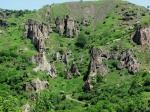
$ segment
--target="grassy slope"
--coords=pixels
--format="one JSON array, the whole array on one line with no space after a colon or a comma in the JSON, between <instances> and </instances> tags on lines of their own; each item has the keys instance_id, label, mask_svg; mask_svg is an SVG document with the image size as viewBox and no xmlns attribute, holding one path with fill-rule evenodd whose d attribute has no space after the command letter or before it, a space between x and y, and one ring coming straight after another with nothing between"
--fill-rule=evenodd
<instances>
[{"instance_id":1,"label":"grassy slope","mask_svg":"<svg viewBox=\"0 0 150 112\"><path fill-rule=\"evenodd\" d=\"M30 14L26 14L22 17L17 18L13 17L7 19L8 23L16 22L18 26L12 26L5 28L0 28L4 32L0 36L0 51L1 55L0 60L2 60L0 65L1 73L1 82L0 96L5 97L8 93L13 96L20 100L18 104L19 106L26 103L28 97L29 97L25 91L22 91L22 85L29 82L32 79L38 77L43 80L48 80L50 84L49 92L54 94L55 96L59 96L60 91L65 91L65 94L70 94L74 92L74 99L81 95L82 87L84 83L82 79L83 75L85 75L88 67L89 59L88 49L86 49L88 46L99 47L103 49L113 49L115 45L121 46L118 50L125 50L128 48L134 49L142 65L142 69L149 69L146 67L150 64L149 61L149 47L147 50L145 46L141 47L134 44L129 37L134 31L125 30L128 28L128 25L118 26L121 24L125 24L127 23L131 25L134 24L134 21L124 22L118 19L123 17L122 14L127 11L133 10L138 7L131 4L121 3L117 1L110 3L110 1L100 1L98 2L89 2L77 3L79 2L72 3L54 4L51 8L48 6L43 8L36 12ZM27 61L29 57L36 53L36 52L30 40L22 40L21 38L23 31L23 26L25 22L28 18L32 18L37 19L44 22L48 22L49 15L45 15L50 9L52 16L52 20L57 16L63 16L70 13L70 14L75 20L80 21L84 14L86 19L90 20L92 24L89 27L81 26L82 32L89 32L90 34L86 35L88 42L85 48L80 48L75 46L76 38L70 39L64 36L60 36L54 32L50 37L48 43L47 41L46 46L50 48L46 53L51 52L55 53L61 50L65 51L70 50L74 53L70 58L69 67L72 59L77 63L79 70L82 74L81 77L69 80L64 79L65 72L64 71L66 66L62 63L55 63L58 73L58 78L54 79L45 76L43 72L35 73L31 69L37 66ZM125 88L124 85L128 85L125 90L129 89L131 84L136 76L129 75L126 70L118 71L113 67L110 72L107 76L103 78L103 82L95 85L95 91L102 92L98 89L109 89L114 88L118 84L120 85L120 89ZM63 110L64 106L66 106L65 111L72 109L72 111L84 111L84 108L80 105L66 99L54 105L57 106L59 111ZM137 13L138 14L137 19L140 19L142 25L147 23L147 19L150 15L146 12L146 17L141 17L140 14L146 9L139 7L142 11L138 10ZM144 92L140 94L144 100L148 101L149 92ZM82 55L84 58L83 63L78 60L78 55ZM23 70L20 68L16 70L16 68L21 66L25 64L26 70ZM141 84L144 80L140 74L138 80ZM129 8L124 12L120 11L122 7ZM52 60L54 57L47 55L48 60ZM22 51L24 53L19 54L19 49L27 49ZM114 42L112 41L121 37L121 40ZM23 82L18 82L22 76L23 78ZM84 102L91 103L93 98L90 100ZM111 66L111 61L108 65ZM106 8L108 10L102 10ZM107 42L110 45L106 45ZM146 55L140 55L144 53ZM14 52L15 56L12 55ZM59 76L64 76L60 78ZM34 102L30 101L32 102L34 106ZM54 22L52 21L50 24ZM70 44L68 47L68 43ZM112 95L114 94L112 91Z\"/></svg>"}]
</instances>

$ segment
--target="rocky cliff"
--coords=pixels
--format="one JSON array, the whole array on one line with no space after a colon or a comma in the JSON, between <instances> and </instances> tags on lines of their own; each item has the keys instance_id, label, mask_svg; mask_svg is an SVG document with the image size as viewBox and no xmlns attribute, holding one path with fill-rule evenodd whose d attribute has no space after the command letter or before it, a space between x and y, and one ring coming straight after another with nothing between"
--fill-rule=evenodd
<instances>
[{"instance_id":1,"label":"rocky cliff","mask_svg":"<svg viewBox=\"0 0 150 112\"><path fill-rule=\"evenodd\" d=\"M48 75L54 78L56 77L56 70L53 62L51 62L51 63L47 61L45 53L45 49L46 49L45 45L45 41L48 37L49 39L49 33L52 33L52 30L50 26L41 22L37 21L38 20L28 19L26 23L24 28L23 39L29 38L33 41L32 42L36 48L38 52L37 54L31 57L31 61L34 63L37 63L38 65L35 69L34 67L34 71L40 71L38 70L47 71L47 75Z\"/></svg>"},{"instance_id":2,"label":"rocky cliff","mask_svg":"<svg viewBox=\"0 0 150 112\"><path fill-rule=\"evenodd\" d=\"M135 34L133 38L133 41L138 44L142 45L146 44L150 42L150 26L147 26L143 27L138 27Z\"/></svg>"},{"instance_id":3,"label":"rocky cliff","mask_svg":"<svg viewBox=\"0 0 150 112\"><path fill-rule=\"evenodd\" d=\"M140 64L137 60L135 55L134 55L132 50L130 48L129 50L123 51L120 56L121 57L120 62L117 67L119 68L117 69L120 69L127 68L130 73L134 74L140 71Z\"/></svg>"},{"instance_id":4,"label":"rocky cliff","mask_svg":"<svg viewBox=\"0 0 150 112\"><path fill-rule=\"evenodd\" d=\"M66 15L63 19L59 17L57 17L55 21L56 27L56 32L60 34L59 35L67 34L65 35L70 38L73 37L78 37L79 30L79 26L76 21L73 20L72 17L71 17L68 15Z\"/></svg>"},{"instance_id":5,"label":"rocky cliff","mask_svg":"<svg viewBox=\"0 0 150 112\"><path fill-rule=\"evenodd\" d=\"M32 91L32 89L36 91L37 94L39 90L41 90L45 89L49 87L49 83L46 81L42 81L38 78L33 80L30 82L30 83L25 85L25 90L28 91L31 89Z\"/></svg>"},{"instance_id":6,"label":"rocky cliff","mask_svg":"<svg viewBox=\"0 0 150 112\"><path fill-rule=\"evenodd\" d=\"M49 38L49 33L52 33L52 28L48 25L44 23L40 22L36 20L30 19L29 18L26 22L26 23L24 27L23 39L29 38L33 41L32 42L37 49L38 51L39 49L38 50L39 46L39 42L40 44L42 43L39 41L43 41L48 38Z\"/></svg>"},{"instance_id":7,"label":"rocky cliff","mask_svg":"<svg viewBox=\"0 0 150 112\"><path fill-rule=\"evenodd\" d=\"M102 64L103 60L104 60L108 58L107 53L106 51L102 51L101 49L93 49L90 51L91 59L89 66L89 76L95 76L99 74L104 75L108 74L108 70L107 66L106 66Z\"/></svg>"}]
</instances>

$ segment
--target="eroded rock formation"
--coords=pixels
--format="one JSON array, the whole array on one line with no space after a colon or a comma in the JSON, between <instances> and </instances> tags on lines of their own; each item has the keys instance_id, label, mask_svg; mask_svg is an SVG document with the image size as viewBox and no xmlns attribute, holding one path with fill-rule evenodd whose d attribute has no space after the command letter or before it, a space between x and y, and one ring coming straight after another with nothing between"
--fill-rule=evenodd
<instances>
[{"instance_id":1,"label":"eroded rock formation","mask_svg":"<svg viewBox=\"0 0 150 112\"><path fill-rule=\"evenodd\" d=\"M83 24L85 26L89 26L90 24L90 22L84 18L82 18L81 24Z\"/></svg>"},{"instance_id":2,"label":"eroded rock formation","mask_svg":"<svg viewBox=\"0 0 150 112\"><path fill-rule=\"evenodd\" d=\"M44 43L45 39L49 38L49 33L52 33L52 30L50 26L44 23L40 22L36 20L30 19L28 19L24 27L23 39L29 38L33 41L32 42L37 49L38 51L39 49L38 50L39 43L42 43L39 41L43 41Z\"/></svg>"},{"instance_id":3,"label":"eroded rock formation","mask_svg":"<svg viewBox=\"0 0 150 112\"><path fill-rule=\"evenodd\" d=\"M36 71L40 71L39 70L43 71L47 71L47 75L51 76L52 78L56 78L57 74L56 76L56 70L54 64L55 63L51 61L50 64L47 60L45 54L45 52L40 52L35 55L31 57L31 61L34 63L38 63L38 66L32 70Z\"/></svg>"},{"instance_id":4,"label":"eroded rock formation","mask_svg":"<svg viewBox=\"0 0 150 112\"><path fill-rule=\"evenodd\" d=\"M140 71L140 64L137 60L135 55L134 55L132 50L128 49L130 50L125 51L121 53L121 57L120 62L117 67L119 68L117 69L120 69L127 68L130 73L134 74Z\"/></svg>"},{"instance_id":5,"label":"eroded rock formation","mask_svg":"<svg viewBox=\"0 0 150 112\"><path fill-rule=\"evenodd\" d=\"M29 104L25 104L23 107L23 112L29 112L31 107L30 106Z\"/></svg>"},{"instance_id":6,"label":"eroded rock formation","mask_svg":"<svg viewBox=\"0 0 150 112\"><path fill-rule=\"evenodd\" d=\"M55 21L56 27L56 32L60 34L59 35L67 34L65 35L70 38L73 37L78 37L79 30L79 26L78 26L77 22L76 22L68 15L66 15L64 19L63 19L59 17L57 17Z\"/></svg>"},{"instance_id":7,"label":"eroded rock formation","mask_svg":"<svg viewBox=\"0 0 150 112\"><path fill-rule=\"evenodd\" d=\"M146 26L144 27L138 27L134 36L133 39L134 42L141 45L144 45L150 42L150 26Z\"/></svg>"},{"instance_id":8,"label":"eroded rock formation","mask_svg":"<svg viewBox=\"0 0 150 112\"><path fill-rule=\"evenodd\" d=\"M49 87L49 83L46 81L42 81L38 78L33 80L30 82L30 83L25 85L25 90L27 91L32 90L32 89L36 91L37 94L39 90L41 90L45 89Z\"/></svg>"},{"instance_id":9,"label":"eroded rock formation","mask_svg":"<svg viewBox=\"0 0 150 112\"><path fill-rule=\"evenodd\" d=\"M84 86L82 87L84 91L90 91L93 87L89 80L86 80Z\"/></svg>"},{"instance_id":10,"label":"eroded rock formation","mask_svg":"<svg viewBox=\"0 0 150 112\"><path fill-rule=\"evenodd\" d=\"M106 51L102 51L101 49L92 49L90 55L91 53L91 60L89 66L89 76L95 76L99 74L104 75L108 74L108 70L107 66L106 66L102 64L103 60L107 59L108 58L107 53Z\"/></svg>"},{"instance_id":11,"label":"eroded rock formation","mask_svg":"<svg viewBox=\"0 0 150 112\"><path fill-rule=\"evenodd\" d=\"M80 76L81 75L78 69L76 64L73 62L70 70L73 75L73 76L77 77L75 76Z\"/></svg>"},{"instance_id":12,"label":"eroded rock formation","mask_svg":"<svg viewBox=\"0 0 150 112\"><path fill-rule=\"evenodd\" d=\"M44 23L40 22L36 20L30 19L28 19L26 23L24 28L23 39L29 38L33 41L32 42L36 48L38 52L37 54L31 57L31 61L38 64L38 65L35 69L34 67L34 71L39 71L39 70L43 71L47 71L47 75L48 75L54 78L56 77L56 70L53 62L48 62L46 58L45 51L46 47L45 46L45 41L48 37L49 39L49 33L53 32L52 31L51 27L48 25Z\"/></svg>"}]
</instances>

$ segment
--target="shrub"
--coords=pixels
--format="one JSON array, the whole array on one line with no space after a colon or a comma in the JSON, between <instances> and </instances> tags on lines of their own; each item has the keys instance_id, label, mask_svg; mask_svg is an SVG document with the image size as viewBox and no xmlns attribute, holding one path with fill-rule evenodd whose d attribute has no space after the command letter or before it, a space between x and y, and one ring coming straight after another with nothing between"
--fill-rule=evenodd
<instances>
[{"instance_id":1,"label":"shrub","mask_svg":"<svg viewBox=\"0 0 150 112\"><path fill-rule=\"evenodd\" d=\"M77 46L83 48L87 42L85 35L86 34L80 33L76 43Z\"/></svg>"}]
</instances>

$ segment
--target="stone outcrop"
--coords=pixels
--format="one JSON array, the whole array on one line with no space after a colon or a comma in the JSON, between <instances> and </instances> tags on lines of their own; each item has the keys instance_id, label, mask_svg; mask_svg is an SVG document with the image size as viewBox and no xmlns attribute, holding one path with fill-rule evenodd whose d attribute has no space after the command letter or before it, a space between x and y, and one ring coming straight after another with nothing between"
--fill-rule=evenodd
<instances>
[{"instance_id":1,"label":"stone outcrop","mask_svg":"<svg viewBox=\"0 0 150 112\"><path fill-rule=\"evenodd\" d=\"M54 64L55 63L51 61L50 64L47 60L44 52L39 52L39 53L31 57L31 61L34 63L38 63L38 66L32 70L37 71L41 71L39 70L43 71L47 71L47 75L53 77L51 78L56 78L57 74L56 76L56 70Z\"/></svg>"},{"instance_id":2,"label":"stone outcrop","mask_svg":"<svg viewBox=\"0 0 150 112\"><path fill-rule=\"evenodd\" d=\"M81 24L83 24L85 26L89 26L90 24L91 23L84 18L82 18Z\"/></svg>"},{"instance_id":3,"label":"stone outcrop","mask_svg":"<svg viewBox=\"0 0 150 112\"><path fill-rule=\"evenodd\" d=\"M135 34L133 38L133 41L138 44L143 45L148 44L150 41L150 26L147 26L143 27L138 27Z\"/></svg>"},{"instance_id":4,"label":"stone outcrop","mask_svg":"<svg viewBox=\"0 0 150 112\"><path fill-rule=\"evenodd\" d=\"M72 79L72 75L71 74L70 69L67 69L65 79Z\"/></svg>"},{"instance_id":5,"label":"stone outcrop","mask_svg":"<svg viewBox=\"0 0 150 112\"><path fill-rule=\"evenodd\" d=\"M2 20L0 20L0 25L1 27L6 26L8 26L8 23L6 21Z\"/></svg>"},{"instance_id":6,"label":"stone outcrop","mask_svg":"<svg viewBox=\"0 0 150 112\"><path fill-rule=\"evenodd\" d=\"M77 77L75 76L80 76L81 75L78 69L76 64L73 62L70 70L73 75L73 76Z\"/></svg>"},{"instance_id":7,"label":"stone outcrop","mask_svg":"<svg viewBox=\"0 0 150 112\"><path fill-rule=\"evenodd\" d=\"M58 16L55 20L56 28L56 32L60 34L59 35L67 34L65 35L70 38L73 37L78 37L79 30L79 26L78 26L77 22L76 22L68 15L66 15L64 19L63 19L59 17Z\"/></svg>"},{"instance_id":8,"label":"stone outcrop","mask_svg":"<svg viewBox=\"0 0 150 112\"><path fill-rule=\"evenodd\" d=\"M32 70L36 71L40 71L39 70L43 71L47 71L47 75L48 75L54 78L56 77L56 70L53 62L48 62L45 55L45 49L46 49L45 45L45 41L48 37L49 39L49 33L53 32L52 31L51 27L48 25L44 23L40 22L36 20L30 19L28 19L26 23L24 28L23 39L29 38L33 41L32 42L36 48L38 52L37 54L31 57L31 61L34 63L37 63L38 65L37 67Z\"/></svg>"},{"instance_id":9,"label":"stone outcrop","mask_svg":"<svg viewBox=\"0 0 150 112\"><path fill-rule=\"evenodd\" d=\"M42 43L39 41L43 41L48 38L49 38L49 33L52 33L52 28L48 25L44 23L40 22L36 20L30 19L29 18L26 22L25 26L24 27L23 39L29 38L33 41L32 42L37 49L38 50L39 43Z\"/></svg>"},{"instance_id":10,"label":"stone outcrop","mask_svg":"<svg viewBox=\"0 0 150 112\"><path fill-rule=\"evenodd\" d=\"M30 83L25 85L25 91L34 90L36 91L37 94L39 90L41 90L45 89L49 87L49 83L46 81L42 81L38 78L33 80L30 82Z\"/></svg>"},{"instance_id":11,"label":"stone outcrop","mask_svg":"<svg viewBox=\"0 0 150 112\"><path fill-rule=\"evenodd\" d=\"M56 54L56 58L57 62L63 62L67 64L68 62L68 57L67 53L62 54L62 56L58 51Z\"/></svg>"},{"instance_id":12,"label":"stone outcrop","mask_svg":"<svg viewBox=\"0 0 150 112\"><path fill-rule=\"evenodd\" d=\"M104 75L108 74L108 70L107 66L106 66L102 64L103 60L108 59L107 52L105 51L100 50L102 49L92 49L90 55L91 53L91 60L89 66L89 76L95 76L99 74Z\"/></svg>"},{"instance_id":13,"label":"stone outcrop","mask_svg":"<svg viewBox=\"0 0 150 112\"><path fill-rule=\"evenodd\" d=\"M65 30L64 28L65 26L64 19L62 19L58 17L57 17L55 21L56 27L56 31L59 35L63 35Z\"/></svg>"},{"instance_id":14,"label":"stone outcrop","mask_svg":"<svg viewBox=\"0 0 150 112\"><path fill-rule=\"evenodd\" d=\"M25 104L23 107L23 112L29 112L31 107L30 106L29 104Z\"/></svg>"},{"instance_id":15,"label":"stone outcrop","mask_svg":"<svg viewBox=\"0 0 150 112\"><path fill-rule=\"evenodd\" d=\"M127 68L130 73L134 74L140 71L140 64L137 60L135 55L134 55L132 50L128 49L130 50L125 51L121 53L121 57L120 62L117 67L119 69Z\"/></svg>"},{"instance_id":16,"label":"stone outcrop","mask_svg":"<svg viewBox=\"0 0 150 112\"><path fill-rule=\"evenodd\" d=\"M82 87L84 91L88 91L92 90L93 86L91 85L89 80L86 80L84 86Z\"/></svg>"}]
</instances>

